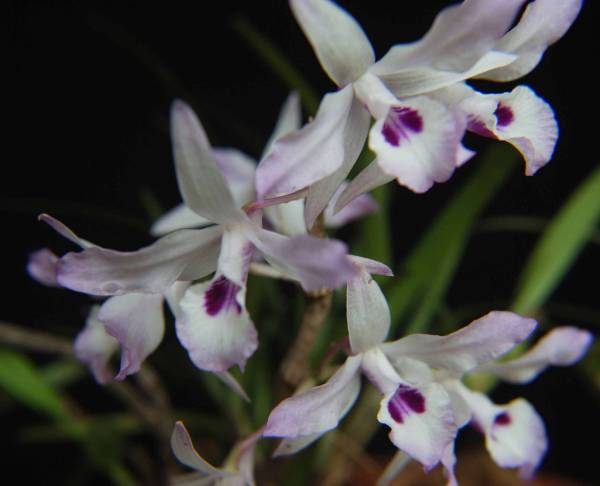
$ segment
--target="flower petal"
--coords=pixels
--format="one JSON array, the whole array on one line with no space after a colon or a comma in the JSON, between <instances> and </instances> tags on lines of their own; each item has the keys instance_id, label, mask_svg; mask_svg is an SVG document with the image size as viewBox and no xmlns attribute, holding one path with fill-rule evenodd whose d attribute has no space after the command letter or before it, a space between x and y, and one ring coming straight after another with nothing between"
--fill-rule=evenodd
<instances>
[{"instance_id":1,"label":"flower petal","mask_svg":"<svg viewBox=\"0 0 600 486\"><path fill-rule=\"evenodd\" d=\"M380 407L377 420L391 428L390 439L396 446L421 463L428 469L434 467L440 460L445 449L455 438L457 429L454 423L450 399L444 387L434 382L414 386L405 381L398 375L382 352L377 348L372 348L364 354L363 367L365 373L384 395Z\"/></svg>"},{"instance_id":2,"label":"flower petal","mask_svg":"<svg viewBox=\"0 0 600 486\"><path fill-rule=\"evenodd\" d=\"M540 417L530 404L524 399L516 399L505 405L498 406L492 403L487 396L469 390L463 387L462 395L472 408L474 419L485 435L487 448L493 459L499 466L509 468L519 467L522 475L528 478L533 473L540 463L547 449L547 439L544 425Z\"/></svg>"},{"instance_id":3,"label":"flower petal","mask_svg":"<svg viewBox=\"0 0 600 486\"><path fill-rule=\"evenodd\" d=\"M181 463L206 475L217 478L231 476L231 473L218 468L216 468L203 459L194 448L190 435L184 425L181 421L176 421L171 438L171 447L176 457Z\"/></svg>"},{"instance_id":4,"label":"flower petal","mask_svg":"<svg viewBox=\"0 0 600 486\"><path fill-rule=\"evenodd\" d=\"M436 368L460 375L465 372L474 368L480 364L501 356L527 337L537 325L535 320L522 317L511 312L499 311L493 311L472 322L467 326L447 336L440 336L420 334L414 334L390 343L384 343L381 347L385 354L393 360L395 356L412 358L423 361Z\"/></svg>"},{"instance_id":5,"label":"flower petal","mask_svg":"<svg viewBox=\"0 0 600 486\"><path fill-rule=\"evenodd\" d=\"M224 178L231 192L236 207L241 207L255 199L255 174L257 165L255 159L236 149L230 148L214 148L213 153L219 169Z\"/></svg>"},{"instance_id":6,"label":"flower petal","mask_svg":"<svg viewBox=\"0 0 600 486\"><path fill-rule=\"evenodd\" d=\"M212 224L211 221L201 216L182 203L179 205L169 210L156 220L150 228L150 234L153 236L161 236L177 230L189 228L196 228Z\"/></svg>"},{"instance_id":7,"label":"flower petal","mask_svg":"<svg viewBox=\"0 0 600 486\"><path fill-rule=\"evenodd\" d=\"M256 329L245 307L246 281L248 267L252 254L252 246L239 229L233 228L224 232L221 252L217 272L212 280L191 286L184 295L179 304L180 311L176 319L176 329L179 340L187 350L193 363L202 370L221 372L236 364L243 369L247 360L254 352L258 346Z\"/></svg>"},{"instance_id":8,"label":"flower petal","mask_svg":"<svg viewBox=\"0 0 600 486\"><path fill-rule=\"evenodd\" d=\"M351 356L346 361L326 383L286 399L276 406L269 416L263 435L269 437L284 437L292 439L313 434L322 433L335 428L357 397L360 390L360 378L358 372L361 361L361 356Z\"/></svg>"},{"instance_id":9,"label":"flower petal","mask_svg":"<svg viewBox=\"0 0 600 486\"><path fill-rule=\"evenodd\" d=\"M355 220L379 210L379 206L374 198L367 194L363 194L356 198L336 213L334 209L338 199L348 186L349 182L344 182L338 187L331 200L326 208L324 216L325 220L325 226L329 228L339 228Z\"/></svg>"},{"instance_id":10,"label":"flower petal","mask_svg":"<svg viewBox=\"0 0 600 486\"><path fill-rule=\"evenodd\" d=\"M331 79L339 86L343 86L357 79L375 60L373 49L362 28L350 14L334 3L327 0L291 0L290 5L297 20L312 46L323 68Z\"/></svg>"},{"instance_id":11,"label":"flower petal","mask_svg":"<svg viewBox=\"0 0 600 486\"><path fill-rule=\"evenodd\" d=\"M567 31L576 18L582 6L582 0L537 0L528 4L526 9L518 24L499 40L495 47L496 50L511 53L518 55L518 60L502 68L496 69L481 76L483 78L498 81L510 81L525 75L534 69L541 59L546 48L561 38Z\"/></svg>"},{"instance_id":12,"label":"flower petal","mask_svg":"<svg viewBox=\"0 0 600 486\"><path fill-rule=\"evenodd\" d=\"M463 71L471 67L493 48L497 41L510 27L515 17L526 0L465 0L459 5L453 5L442 10L437 16L427 34L419 41L408 44L395 46L376 64L376 71L380 74L393 72L408 67L429 66L448 71Z\"/></svg>"},{"instance_id":13,"label":"flower petal","mask_svg":"<svg viewBox=\"0 0 600 486\"><path fill-rule=\"evenodd\" d=\"M386 265L378 261L371 259L354 255L349 255L348 258L356 265L364 270L370 274L374 275L389 276L393 276L392 270Z\"/></svg>"},{"instance_id":14,"label":"flower petal","mask_svg":"<svg viewBox=\"0 0 600 486\"><path fill-rule=\"evenodd\" d=\"M107 333L102 322L97 319L98 312L100 308L99 306L94 306L87 317L84 329L78 334L74 342L74 349L75 357L89 367L94 377L98 383L104 384L110 381L113 377L111 371L107 369L107 365L111 357L118 348L118 341Z\"/></svg>"},{"instance_id":15,"label":"flower petal","mask_svg":"<svg viewBox=\"0 0 600 486\"><path fill-rule=\"evenodd\" d=\"M225 180L218 166L205 133L193 110L184 102L177 100L173 104L171 110L171 128L177 177L181 193L187 206L202 216L216 223L229 223L238 221L243 213L237 207Z\"/></svg>"},{"instance_id":16,"label":"flower petal","mask_svg":"<svg viewBox=\"0 0 600 486\"><path fill-rule=\"evenodd\" d=\"M214 374L226 385L233 391L241 398L246 402L250 402L250 399L246 392L241 385L232 374L226 371L221 372L215 372Z\"/></svg>"},{"instance_id":17,"label":"flower petal","mask_svg":"<svg viewBox=\"0 0 600 486\"><path fill-rule=\"evenodd\" d=\"M162 304L164 298L160 295L131 293L112 297L105 301L98 313L97 319L104 324L107 333L115 338L121 346L121 359L120 370L114 379L122 380L139 370L142 363L158 346L162 340L164 333L164 318Z\"/></svg>"},{"instance_id":18,"label":"flower petal","mask_svg":"<svg viewBox=\"0 0 600 486\"><path fill-rule=\"evenodd\" d=\"M322 433L315 433L292 439L288 439L284 438L279 444L273 453L273 458L277 457L295 454L297 452L304 449L317 440L324 434ZM349 409L354 404L349 402ZM344 416L346 412L340 415Z\"/></svg>"},{"instance_id":19,"label":"flower petal","mask_svg":"<svg viewBox=\"0 0 600 486\"><path fill-rule=\"evenodd\" d=\"M300 235L289 238L263 229L256 229L252 235L248 235L257 248L262 252L266 260L278 270L292 278L300 281L303 288L307 291L315 291L325 288L334 289L344 285L356 274L356 270L348 258L347 246L340 241L318 238L308 235Z\"/></svg>"},{"instance_id":20,"label":"flower petal","mask_svg":"<svg viewBox=\"0 0 600 486\"><path fill-rule=\"evenodd\" d=\"M569 366L580 360L587 352L593 340L593 336L587 331L572 327L557 327L543 337L528 351L518 358L506 362L485 364L475 370L494 374L506 381L513 383L526 383L534 379L549 366Z\"/></svg>"},{"instance_id":21,"label":"flower petal","mask_svg":"<svg viewBox=\"0 0 600 486\"><path fill-rule=\"evenodd\" d=\"M324 97L314 120L300 129L278 139L268 154L259 164L256 174L256 188L258 197L262 199L289 194L305 188L335 172L344 164L347 120L353 107L353 90L351 85L337 92L328 94Z\"/></svg>"},{"instance_id":22,"label":"flower petal","mask_svg":"<svg viewBox=\"0 0 600 486\"><path fill-rule=\"evenodd\" d=\"M347 315L349 337L352 351L356 353L361 353L384 342L388 333L391 321L390 312L387 302L379 286L371 276L365 270L361 269L360 273L349 281L347 287L346 311Z\"/></svg>"},{"instance_id":23,"label":"flower petal","mask_svg":"<svg viewBox=\"0 0 600 486\"><path fill-rule=\"evenodd\" d=\"M391 107L387 116L378 120L370 130L369 146L377 155L377 162L383 171L396 177L399 183L418 193L427 191L436 182L444 182L452 175L456 166L456 157L465 128L461 117L457 117L440 102L424 97L416 97Z\"/></svg>"},{"instance_id":24,"label":"flower petal","mask_svg":"<svg viewBox=\"0 0 600 486\"><path fill-rule=\"evenodd\" d=\"M151 245L134 252L122 252L96 247L92 247L78 253L68 253L59 260L57 267L57 278L60 285L75 290L95 295L119 295L130 292L151 293L164 293L179 278L192 280L206 275L214 271L222 230L218 225L198 230L180 230L165 236Z\"/></svg>"},{"instance_id":25,"label":"flower petal","mask_svg":"<svg viewBox=\"0 0 600 486\"><path fill-rule=\"evenodd\" d=\"M290 93L281 109L274 129L266 145L261 159L270 153L272 147L274 142L281 137L301 128L302 115L301 111L300 98L299 93L294 91Z\"/></svg>"},{"instance_id":26,"label":"flower petal","mask_svg":"<svg viewBox=\"0 0 600 486\"><path fill-rule=\"evenodd\" d=\"M55 231L65 238L71 241L77 245L84 249L94 246L93 244L88 241L81 238L77 235L69 228L65 224L61 222L49 215L44 213L39 215L38 219L52 227Z\"/></svg>"},{"instance_id":27,"label":"flower petal","mask_svg":"<svg viewBox=\"0 0 600 486\"><path fill-rule=\"evenodd\" d=\"M395 179L395 177L384 172L376 160L368 165L351 181L338 198L335 203L335 211L341 211L353 201L357 199L363 194L373 189L383 185Z\"/></svg>"},{"instance_id":28,"label":"flower petal","mask_svg":"<svg viewBox=\"0 0 600 486\"><path fill-rule=\"evenodd\" d=\"M52 251L47 248L43 248L30 254L28 259L27 270L30 276L39 283L46 286L55 287L59 286L56 277L56 267L59 259Z\"/></svg>"},{"instance_id":29,"label":"flower petal","mask_svg":"<svg viewBox=\"0 0 600 486\"><path fill-rule=\"evenodd\" d=\"M311 228L321 212L325 211L340 186L346 178L360 155L366 139L370 123L370 117L368 112L358 100L354 99L353 103L344 128L344 156L342 164L334 173L310 186L307 194L305 212L305 219L307 227Z\"/></svg>"}]
</instances>

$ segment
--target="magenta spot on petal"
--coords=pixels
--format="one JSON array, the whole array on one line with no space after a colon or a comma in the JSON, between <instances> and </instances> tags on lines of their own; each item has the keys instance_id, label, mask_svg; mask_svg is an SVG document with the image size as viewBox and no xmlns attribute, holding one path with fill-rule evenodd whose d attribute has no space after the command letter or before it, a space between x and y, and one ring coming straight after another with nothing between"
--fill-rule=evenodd
<instances>
[{"instance_id":1,"label":"magenta spot on petal","mask_svg":"<svg viewBox=\"0 0 600 486\"><path fill-rule=\"evenodd\" d=\"M389 112L382 129L382 134L387 142L395 147L399 146L402 139L409 139L410 132L417 133L423 131L423 120L421 116L417 111L407 107L392 107Z\"/></svg>"},{"instance_id":2,"label":"magenta spot on petal","mask_svg":"<svg viewBox=\"0 0 600 486\"><path fill-rule=\"evenodd\" d=\"M236 296L241 287L236 284L225 277L221 276L211 284L205 294L205 301L204 303L206 311L209 315L214 316L223 310L226 311L231 308L234 308L238 314L241 313L241 307L237 301Z\"/></svg>"},{"instance_id":3,"label":"magenta spot on petal","mask_svg":"<svg viewBox=\"0 0 600 486\"><path fill-rule=\"evenodd\" d=\"M421 414L425 412L425 397L416 389L400 384L388 403L388 411L394 420L399 423L403 423L405 416L411 413Z\"/></svg>"},{"instance_id":4,"label":"magenta spot on petal","mask_svg":"<svg viewBox=\"0 0 600 486\"><path fill-rule=\"evenodd\" d=\"M497 108L494 113L497 119L497 123L499 127L503 127L508 125L512 123L514 119L514 114L512 110L509 106L504 105L501 103L499 103Z\"/></svg>"},{"instance_id":5,"label":"magenta spot on petal","mask_svg":"<svg viewBox=\"0 0 600 486\"><path fill-rule=\"evenodd\" d=\"M512 420L509 414L505 412L502 412L495 417L494 421L494 425L505 426L510 424Z\"/></svg>"}]
</instances>

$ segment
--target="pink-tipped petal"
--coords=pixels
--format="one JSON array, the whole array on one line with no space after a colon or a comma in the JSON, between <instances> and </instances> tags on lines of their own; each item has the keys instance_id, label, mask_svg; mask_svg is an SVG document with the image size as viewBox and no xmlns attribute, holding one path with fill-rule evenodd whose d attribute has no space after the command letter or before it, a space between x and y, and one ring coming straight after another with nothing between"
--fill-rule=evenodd
<instances>
[{"instance_id":1,"label":"pink-tipped petal","mask_svg":"<svg viewBox=\"0 0 600 486\"><path fill-rule=\"evenodd\" d=\"M257 229L249 236L254 244L263 254L266 260L276 269L294 279L300 281L303 288L308 291L315 291L325 288L334 289L345 285L349 279L356 275L356 269L347 257L347 246L339 241L319 238L308 235L300 235L289 238L267 230Z\"/></svg>"},{"instance_id":2,"label":"pink-tipped petal","mask_svg":"<svg viewBox=\"0 0 600 486\"><path fill-rule=\"evenodd\" d=\"M259 164L256 174L256 188L258 196L261 199L285 195L298 191L332 174L341 167L345 160L346 128L347 121L353 106L353 90L350 85L338 92L327 94L322 101L314 120L303 127L278 139L268 154Z\"/></svg>"},{"instance_id":3,"label":"pink-tipped petal","mask_svg":"<svg viewBox=\"0 0 600 486\"><path fill-rule=\"evenodd\" d=\"M290 5L297 20L312 46L323 68L331 79L339 86L343 86L357 79L375 60L374 52L369 41L361 27L349 13L329 0L291 0Z\"/></svg>"},{"instance_id":4,"label":"pink-tipped petal","mask_svg":"<svg viewBox=\"0 0 600 486\"><path fill-rule=\"evenodd\" d=\"M215 159L211 146L199 121L192 109L184 101L176 100L173 104L171 110L171 132L177 177L181 193L187 206L202 216L216 223L227 223L239 221L243 213L238 208L235 203L226 181Z\"/></svg>"},{"instance_id":5,"label":"pink-tipped petal","mask_svg":"<svg viewBox=\"0 0 600 486\"><path fill-rule=\"evenodd\" d=\"M291 439L316 434L321 434L335 428L356 399L360 390L360 377L358 373L361 361L361 356L351 356L346 361L326 383L286 399L276 406L269 416L263 435L269 437L283 437Z\"/></svg>"},{"instance_id":6,"label":"pink-tipped petal","mask_svg":"<svg viewBox=\"0 0 600 486\"><path fill-rule=\"evenodd\" d=\"M476 370L495 374L504 380L513 383L526 383L534 379L549 366L570 366L582 359L588 350L593 340L593 336L587 331L572 327L557 327L543 337L528 351L518 358L506 362L486 364Z\"/></svg>"},{"instance_id":7,"label":"pink-tipped petal","mask_svg":"<svg viewBox=\"0 0 600 486\"><path fill-rule=\"evenodd\" d=\"M43 248L30 254L28 259L27 270L30 276L40 284L51 287L58 287L59 285L56 276L56 267L59 259L52 251L47 248Z\"/></svg>"},{"instance_id":8,"label":"pink-tipped petal","mask_svg":"<svg viewBox=\"0 0 600 486\"><path fill-rule=\"evenodd\" d=\"M413 334L393 342L385 343L381 346L386 355L393 360L395 356L402 357L408 357L425 362L434 367L459 375L484 363L505 354L517 344L527 338L537 325L536 320L525 318L511 312L499 311L493 311L474 321L467 326L447 336L440 336L420 334Z\"/></svg>"},{"instance_id":9,"label":"pink-tipped petal","mask_svg":"<svg viewBox=\"0 0 600 486\"><path fill-rule=\"evenodd\" d=\"M97 319L104 324L107 333L115 338L121 346L121 358L120 369L115 379L122 380L139 370L143 361L156 349L162 340L164 333L163 297L159 295L131 293L112 297L105 301L99 311Z\"/></svg>"},{"instance_id":10,"label":"pink-tipped petal","mask_svg":"<svg viewBox=\"0 0 600 486\"><path fill-rule=\"evenodd\" d=\"M77 336L74 343L74 349L75 357L89 367L94 377L98 383L103 384L108 383L113 377L111 371L106 367L111 357L118 349L118 341L107 333L105 329L104 324L97 319L98 312L100 307L95 305L91 310L86 320L85 327Z\"/></svg>"},{"instance_id":11,"label":"pink-tipped petal","mask_svg":"<svg viewBox=\"0 0 600 486\"><path fill-rule=\"evenodd\" d=\"M583 0L537 0L528 4L526 9L518 24L499 40L495 47L496 50L514 54L518 56L517 60L507 66L482 74L482 78L498 81L510 81L525 75L534 69L540 61L547 47L560 39L567 31L576 18L583 4Z\"/></svg>"},{"instance_id":12,"label":"pink-tipped petal","mask_svg":"<svg viewBox=\"0 0 600 486\"><path fill-rule=\"evenodd\" d=\"M78 291L95 295L120 295L131 292L163 294L177 279L192 280L206 275L214 271L220 243L222 227L213 226L199 230L180 230L165 236L149 246L133 252L122 252L96 247L92 247L78 253L68 253L59 260L57 267L57 279L60 285Z\"/></svg>"},{"instance_id":13,"label":"pink-tipped petal","mask_svg":"<svg viewBox=\"0 0 600 486\"><path fill-rule=\"evenodd\" d=\"M171 438L171 447L176 458L183 464L202 473L207 476L212 477L216 479L226 477L232 474L218 468L216 468L203 459L194 448L191 437L184 425L181 421L176 421Z\"/></svg>"},{"instance_id":14,"label":"pink-tipped petal","mask_svg":"<svg viewBox=\"0 0 600 486\"><path fill-rule=\"evenodd\" d=\"M399 183L418 193L425 192L436 182L443 182L449 179L456 167L456 154L465 129L463 121L438 101L423 97L417 97L391 107L386 117L378 120L370 130L369 146L377 154L377 163L384 172L397 178Z\"/></svg>"}]
</instances>

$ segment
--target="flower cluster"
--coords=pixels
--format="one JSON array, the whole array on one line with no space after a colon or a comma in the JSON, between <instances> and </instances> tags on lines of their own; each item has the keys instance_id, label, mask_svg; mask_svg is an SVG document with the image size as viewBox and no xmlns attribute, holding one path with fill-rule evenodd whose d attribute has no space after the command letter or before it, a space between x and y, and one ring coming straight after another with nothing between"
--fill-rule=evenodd
<instances>
[{"instance_id":1,"label":"flower cluster","mask_svg":"<svg viewBox=\"0 0 600 486\"><path fill-rule=\"evenodd\" d=\"M526 175L532 175L550 160L559 132L551 107L528 87L518 86L508 93L483 94L465 83L473 78L504 82L524 76L536 66L548 46L565 34L581 9L581 0L467 0L442 10L425 36L417 42L393 46L379 62L362 28L348 12L329 0L290 0L291 8L326 73L340 89L324 96L314 119L302 127L299 97L292 93L284 105L272 135L258 164L239 150L212 147L197 116L182 100L172 103L171 132L176 173L183 203L156 221L150 232L159 238L149 246L131 252L111 251L81 238L59 221L45 214L39 218L81 249L58 257L46 248L30 256L29 273L41 283L66 288L105 299L93 309L75 344L76 356L88 365L99 383L123 379L139 370L143 361L160 345L164 331L163 301L174 315L177 337L197 368L215 374L241 396L246 393L227 370L236 365L242 369L258 347L258 332L245 304L248 271L255 270L297 282L307 292L347 288L348 359L322 384L287 398L273 409L265 426L237 447L227 468L213 468L196 453L184 425L176 423L171 446L181 462L199 471L181 484L253 484L253 449L260 436L283 438L276 454L293 454L336 427L360 394L361 372L382 394L377 420L389 427L392 444L428 469L442 463L450 484L454 484L454 442L460 429L471 422L485 435L486 447L501 467L518 467L527 476L539 465L547 446L543 423L529 403L521 398L499 406L461 381L470 373L490 373L510 382L527 383L549 365L567 366L582 358L591 341L590 333L571 327L556 328L521 356L510 361L497 360L534 332L536 321L505 311L493 311L448 336L418 334L387 342L391 316L384 294L371 275L393 275L384 264L349 254L346 243L310 234L319 216L327 227L337 227L378 209L368 191L393 180L419 194L447 179L475 153L461 144L466 131L512 144L523 154ZM346 181L366 142L376 158L351 181ZM112 355L120 349L121 363L114 378L107 366Z\"/></svg>"}]
</instances>

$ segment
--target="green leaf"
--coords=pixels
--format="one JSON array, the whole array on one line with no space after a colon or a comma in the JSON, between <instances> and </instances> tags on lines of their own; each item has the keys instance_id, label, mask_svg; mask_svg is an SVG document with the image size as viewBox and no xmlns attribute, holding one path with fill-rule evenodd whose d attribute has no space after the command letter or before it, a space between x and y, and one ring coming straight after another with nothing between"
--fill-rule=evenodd
<instances>
[{"instance_id":1,"label":"green leaf","mask_svg":"<svg viewBox=\"0 0 600 486\"><path fill-rule=\"evenodd\" d=\"M546 301L562 280L575 261L580 252L595 233L600 216L600 165L576 190L568 199L547 227L536 244L519 278L512 307L515 312L526 314L533 312Z\"/></svg>"},{"instance_id":2,"label":"green leaf","mask_svg":"<svg viewBox=\"0 0 600 486\"><path fill-rule=\"evenodd\" d=\"M387 294L394 327L412 311L412 317L406 333L422 332L438 309L455 273L474 225L480 215L504 182L515 165L518 155L512 148L499 144L491 147L481 159L473 162L478 165L470 178L438 215L402 266L395 281L387 288Z\"/></svg>"}]
</instances>

